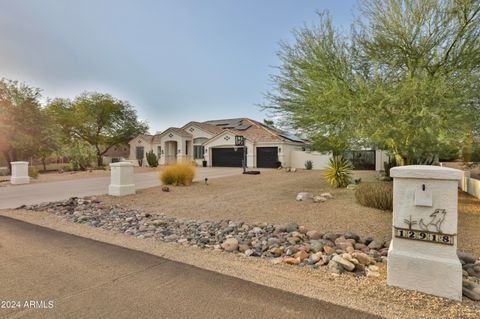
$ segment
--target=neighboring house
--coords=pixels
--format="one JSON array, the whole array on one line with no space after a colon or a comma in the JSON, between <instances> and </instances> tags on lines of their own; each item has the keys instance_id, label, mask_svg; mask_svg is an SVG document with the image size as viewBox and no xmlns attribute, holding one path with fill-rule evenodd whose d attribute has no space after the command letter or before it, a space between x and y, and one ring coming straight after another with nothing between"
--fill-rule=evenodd
<instances>
[{"instance_id":1,"label":"neighboring house","mask_svg":"<svg viewBox=\"0 0 480 319\"><path fill-rule=\"evenodd\" d=\"M103 163L105 164L109 163L123 159L127 159L129 157L130 153L130 148L129 144L125 144L127 145L119 145L111 147L103 156Z\"/></svg>"},{"instance_id":2,"label":"neighboring house","mask_svg":"<svg viewBox=\"0 0 480 319\"><path fill-rule=\"evenodd\" d=\"M159 165L166 165L179 161L194 161L199 165L218 167L241 167L243 160L243 148L235 145L235 136L241 136L245 137L247 166L251 168L277 168L278 166L303 168L306 160L312 160L315 169L324 169L327 165L331 155L305 151L308 142L290 133L247 118L231 119L215 120L203 122L190 122L180 128L171 127L159 134L153 135L141 135L130 141L130 160L141 160L146 164L146 153L153 150L159 159ZM381 151L367 150L352 153L352 159L359 169L374 169L379 170L383 169L383 160L385 155Z\"/></svg>"},{"instance_id":3,"label":"neighboring house","mask_svg":"<svg viewBox=\"0 0 480 319\"><path fill-rule=\"evenodd\" d=\"M296 136L247 118L239 118L198 122L190 122L180 128L172 127L157 135L141 135L129 142L130 146L130 159L134 159L146 161L146 153L153 150L159 158L159 164L164 165L179 161L191 160L197 162L198 165L204 165L218 167L241 167L243 159L243 147L235 146L235 136L241 136L245 137L247 167L274 168L281 166L290 166L290 153L294 150L301 150L305 145L305 141Z\"/></svg>"}]
</instances>

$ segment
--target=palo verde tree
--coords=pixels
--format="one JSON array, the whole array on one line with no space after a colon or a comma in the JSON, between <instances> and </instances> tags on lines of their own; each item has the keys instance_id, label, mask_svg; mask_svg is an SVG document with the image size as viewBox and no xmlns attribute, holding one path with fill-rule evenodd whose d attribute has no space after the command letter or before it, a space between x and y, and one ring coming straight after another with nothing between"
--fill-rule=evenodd
<instances>
[{"instance_id":1,"label":"palo verde tree","mask_svg":"<svg viewBox=\"0 0 480 319\"><path fill-rule=\"evenodd\" d=\"M294 44L282 43L278 54L281 61L277 74L272 76L274 87L267 95L268 103L263 107L284 118L287 123L307 134L317 149L340 153L352 147L370 145L390 150L401 164L421 163L431 159L447 148L458 147L472 135L478 134L480 110L479 102L480 58L480 0L371 0L363 2L360 8L361 15L352 26L351 33L343 33L335 29L328 14L320 12L318 25L296 30Z\"/></svg>"},{"instance_id":2,"label":"palo verde tree","mask_svg":"<svg viewBox=\"0 0 480 319\"><path fill-rule=\"evenodd\" d=\"M74 100L64 99L55 99L49 103L48 108L55 119L55 122L61 127L66 139L77 139L87 143L95 148L98 166L102 166L102 156L111 148L116 145L124 144L139 134L147 133L148 127L146 123L138 120L135 109L127 102L119 100L108 94L104 94L95 92L85 92L77 96Z\"/></svg>"}]
</instances>

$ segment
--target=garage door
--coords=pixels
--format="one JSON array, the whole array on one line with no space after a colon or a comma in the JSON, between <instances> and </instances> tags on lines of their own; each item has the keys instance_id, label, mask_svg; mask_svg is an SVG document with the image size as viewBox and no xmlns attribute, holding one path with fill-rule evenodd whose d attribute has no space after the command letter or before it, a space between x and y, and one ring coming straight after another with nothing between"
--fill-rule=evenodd
<instances>
[{"instance_id":1,"label":"garage door","mask_svg":"<svg viewBox=\"0 0 480 319\"><path fill-rule=\"evenodd\" d=\"M234 148L212 148L212 166L217 167L242 167L243 152L242 148L238 148L235 152Z\"/></svg>"},{"instance_id":2,"label":"garage door","mask_svg":"<svg viewBox=\"0 0 480 319\"><path fill-rule=\"evenodd\" d=\"M257 167L260 168L276 168L278 167L277 163L278 159L278 148L276 147L257 147Z\"/></svg>"}]
</instances>

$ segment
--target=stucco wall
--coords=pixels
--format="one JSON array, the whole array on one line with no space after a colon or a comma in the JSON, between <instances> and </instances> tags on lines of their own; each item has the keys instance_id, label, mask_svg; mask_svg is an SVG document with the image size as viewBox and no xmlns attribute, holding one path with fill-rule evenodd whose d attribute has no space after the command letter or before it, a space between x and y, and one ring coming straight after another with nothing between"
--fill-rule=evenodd
<instances>
[{"instance_id":1,"label":"stucco wall","mask_svg":"<svg viewBox=\"0 0 480 319\"><path fill-rule=\"evenodd\" d=\"M290 166L296 168L305 168L305 162L308 160L312 161L313 165L313 169L324 169L328 166L329 160L331 156L330 154L325 154L317 152L310 152L299 150L292 150L290 153Z\"/></svg>"},{"instance_id":2,"label":"stucco wall","mask_svg":"<svg viewBox=\"0 0 480 319\"><path fill-rule=\"evenodd\" d=\"M189 150L188 155L185 155L185 148L186 138L183 137L173 132L169 132L162 136L160 140L160 146L162 147L163 153L159 161L159 165L165 165L166 156L176 156L176 161L181 162L187 160L191 154L191 150ZM176 149L173 149L173 144L168 144L168 146L164 143L172 142L172 141L177 143L176 145ZM171 153L167 154L167 151ZM168 135L172 135L171 137Z\"/></svg>"},{"instance_id":3,"label":"stucco wall","mask_svg":"<svg viewBox=\"0 0 480 319\"><path fill-rule=\"evenodd\" d=\"M152 150L152 148L151 144L143 139L139 138L137 138L129 142L130 148L129 160L135 160L136 158L136 147L140 147L140 146L144 147L144 155L143 162L146 163L146 153Z\"/></svg>"},{"instance_id":4,"label":"stucco wall","mask_svg":"<svg viewBox=\"0 0 480 319\"><path fill-rule=\"evenodd\" d=\"M375 170L378 171L383 171L385 170L384 165L385 162L388 162L389 158L388 154L386 151L382 150L376 150L375 153Z\"/></svg>"},{"instance_id":5,"label":"stucco wall","mask_svg":"<svg viewBox=\"0 0 480 319\"><path fill-rule=\"evenodd\" d=\"M480 198L480 180L479 180L472 178L468 178L467 183L467 191L469 194L478 198Z\"/></svg>"}]
</instances>

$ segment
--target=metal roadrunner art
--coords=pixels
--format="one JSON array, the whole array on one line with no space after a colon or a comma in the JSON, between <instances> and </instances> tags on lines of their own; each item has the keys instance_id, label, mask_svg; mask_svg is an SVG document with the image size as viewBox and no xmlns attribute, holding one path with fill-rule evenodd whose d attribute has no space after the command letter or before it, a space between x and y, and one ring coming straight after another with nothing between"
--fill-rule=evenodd
<instances>
[{"instance_id":1,"label":"metal roadrunner art","mask_svg":"<svg viewBox=\"0 0 480 319\"><path fill-rule=\"evenodd\" d=\"M445 234L442 230L442 225L445 219L447 213L445 209L436 209L433 213L429 215L430 219L429 220L422 218L419 220L412 220L412 216L410 215L409 219L404 219L404 222L409 228L394 227L394 233L395 237L400 238L423 241L448 245L453 245L454 243L455 234ZM413 229L417 224L420 229Z\"/></svg>"}]
</instances>

